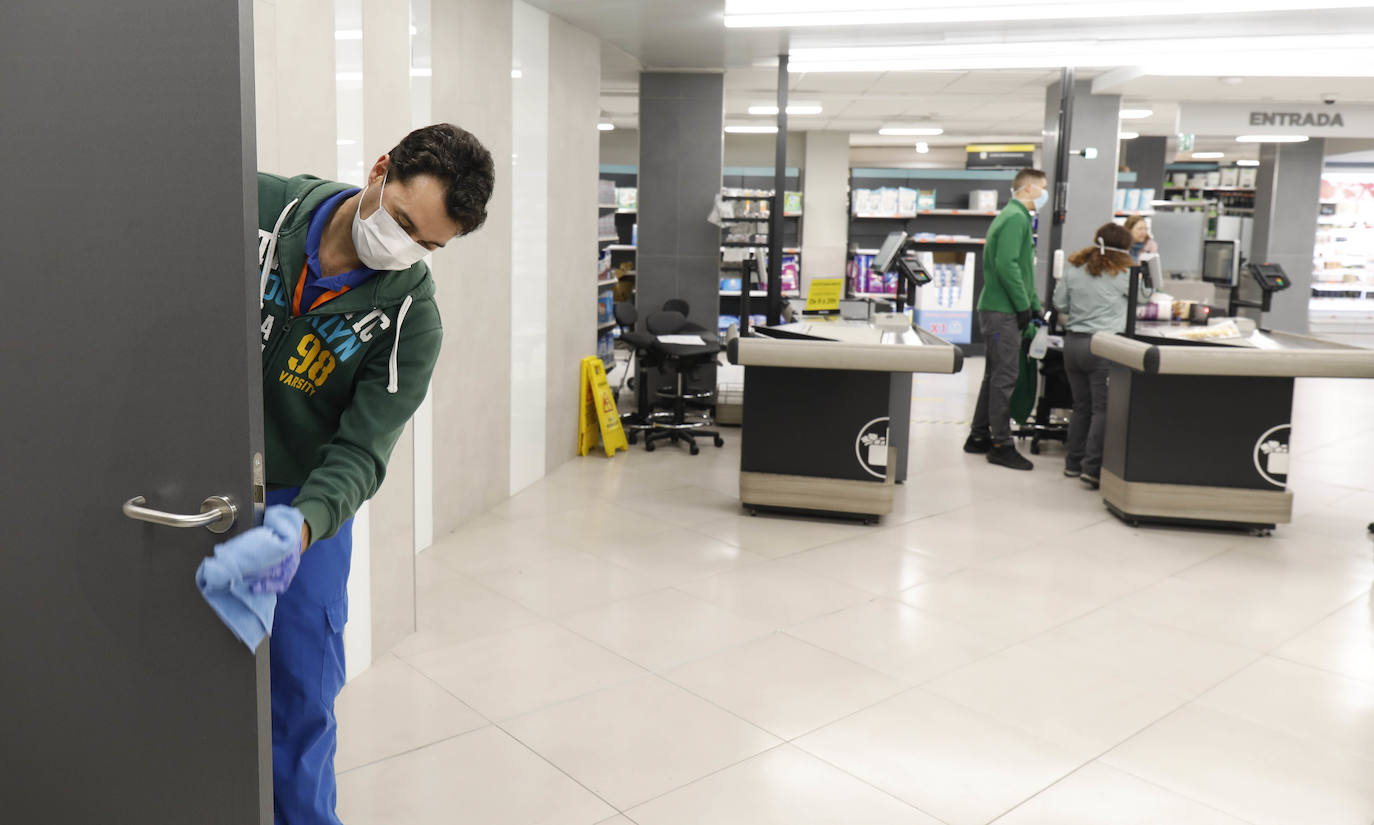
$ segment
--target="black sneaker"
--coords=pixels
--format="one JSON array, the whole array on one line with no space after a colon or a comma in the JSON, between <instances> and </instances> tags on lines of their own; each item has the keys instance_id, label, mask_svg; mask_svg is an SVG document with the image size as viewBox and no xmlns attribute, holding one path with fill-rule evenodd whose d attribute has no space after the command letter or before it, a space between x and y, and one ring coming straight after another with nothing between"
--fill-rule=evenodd
<instances>
[{"instance_id":1,"label":"black sneaker","mask_svg":"<svg viewBox=\"0 0 1374 825\"><path fill-rule=\"evenodd\" d=\"M1081 476L1081 471L1076 469L1071 469L1066 467L1063 472L1063 476L1070 478L1077 478Z\"/></svg>"},{"instance_id":2,"label":"black sneaker","mask_svg":"<svg viewBox=\"0 0 1374 825\"><path fill-rule=\"evenodd\" d=\"M1023 456L1010 444L992 445L987 455L987 462L1019 470L1033 470L1034 464Z\"/></svg>"},{"instance_id":3,"label":"black sneaker","mask_svg":"<svg viewBox=\"0 0 1374 825\"><path fill-rule=\"evenodd\" d=\"M1100 488L1100 482L1098 477L1089 475L1085 473L1080 475L1080 480L1090 488L1095 490Z\"/></svg>"},{"instance_id":4,"label":"black sneaker","mask_svg":"<svg viewBox=\"0 0 1374 825\"><path fill-rule=\"evenodd\" d=\"M984 454L988 453L992 446L990 437L983 437L981 438L970 435L967 439L963 448L964 452L972 454Z\"/></svg>"}]
</instances>

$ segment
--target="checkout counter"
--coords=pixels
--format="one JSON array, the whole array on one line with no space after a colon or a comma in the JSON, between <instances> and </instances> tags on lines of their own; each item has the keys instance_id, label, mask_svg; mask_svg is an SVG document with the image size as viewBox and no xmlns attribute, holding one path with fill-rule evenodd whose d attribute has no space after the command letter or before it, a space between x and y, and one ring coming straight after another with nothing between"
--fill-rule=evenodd
<instances>
[{"instance_id":1,"label":"checkout counter","mask_svg":"<svg viewBox=\"0 0 1374 825\"><path fill-rule=\"evenodd\" d=\"M1254 329L1246 322L1226 337L1217 337L1222 326L1189 326L1178 324L1133 324L1127 335L1099 333L1092 340L1092 353L1111 361L1106 435L1100 489L1109 510L1130 524L1157 523L1250 529L1263 534L1292 519L1292 495L1287 488L1291 415L1296 377L1374 378L1374 351L1300 335ZM1264 310L1272 293L1288 286L1280 270L1269 265L1251 265L1246 272L1264 292Z\"/></svg>"},{"instance_id":2,"label":"checkout counter","mask_svg":"<svg viewBox=\"0 0 1374 825\"><path fill-rule=\"evenodd\" d=\"M837 316L810 318L777 326L756 328L754 337L733 337L726 346L730 361L745 367L741 446L740 498L748 511L770 510L841 515L860 518L872 523L892 510L895 482L905 481L911 408L913 372L954 374L962 369L963 353L956 346L916 326L903 313L881 313L868 320L847 320ZM888 257L888 265L901 256L904 234Z\"/></svg>"}]
</instances>

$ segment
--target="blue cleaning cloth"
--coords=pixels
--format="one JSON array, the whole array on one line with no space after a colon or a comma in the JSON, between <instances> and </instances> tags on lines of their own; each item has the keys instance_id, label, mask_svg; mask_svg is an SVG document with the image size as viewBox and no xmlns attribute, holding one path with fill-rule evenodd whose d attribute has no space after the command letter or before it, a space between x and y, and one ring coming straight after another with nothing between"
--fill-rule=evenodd
<instances>
[{"instance_id":1,"label":"blue cleaning cloth","mask_svg":"<svg viewBox=\"0 0 1374 825\"><path fill-rule=\"evenodd\" d=\"M262 592L261 581L275 572L290 555L300 553L303 516L298 509L283 504L266 508L263 524L216 546L214 556L203 560L196 573L196 584L203 596L225 624L251 651L255 651L263 638L271 632L277 599L276 592Z\"/></svg>"}]
</instances>

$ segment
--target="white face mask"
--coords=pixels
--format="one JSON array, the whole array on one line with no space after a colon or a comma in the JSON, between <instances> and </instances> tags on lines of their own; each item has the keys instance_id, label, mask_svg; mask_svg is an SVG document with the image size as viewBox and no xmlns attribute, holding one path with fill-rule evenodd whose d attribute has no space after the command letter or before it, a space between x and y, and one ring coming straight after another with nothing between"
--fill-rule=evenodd
<instances>
[{"instance_id":1,"label":"white face mask","mask_svg":"<svg viewBox=\"0 0 1374 825\"><path fill-rule=\"evenodd\" d=\"M352 238L359 258L365 266L378 271L393 271L407 269L428 254L428 250L412 239L383 206L386 178L384 174L378 208L368 219L361 219L360 212L362 198L360 194L352 228Z\"/></svg>"}]
</instances>

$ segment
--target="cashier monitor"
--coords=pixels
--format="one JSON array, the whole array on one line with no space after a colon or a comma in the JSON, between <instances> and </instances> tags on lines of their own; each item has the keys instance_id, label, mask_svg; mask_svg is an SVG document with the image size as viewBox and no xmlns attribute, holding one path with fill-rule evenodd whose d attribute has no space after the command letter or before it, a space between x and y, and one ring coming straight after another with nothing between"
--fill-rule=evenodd
<instances>
[{"instance_id":1,"label":"cashier monitor","mask_svg":"<svg viewBox=\"0 0 1374 825\"><path fill-rule=\"evenodd\" d=\"M931 281L932 277L917 260L907 258L904 254L908 239L907 233L899 231L890 233L885 240L870 268L872 272L883 275L895 272L898 276L897 292L895 298L897 312L903 311L909 300L914 298L914 293L916 288Z\"/></svg>"}]
</instances>

